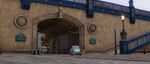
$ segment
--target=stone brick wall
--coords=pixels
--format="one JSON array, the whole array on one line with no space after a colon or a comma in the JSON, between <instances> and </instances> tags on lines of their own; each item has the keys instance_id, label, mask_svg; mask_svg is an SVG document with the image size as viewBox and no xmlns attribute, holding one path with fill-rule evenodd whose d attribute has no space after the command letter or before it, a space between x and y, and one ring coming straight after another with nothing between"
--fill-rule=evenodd
<instances>
[{"instance_id":1,"label":"stone brick wall","mask_svg":"<svg viewBox=\"0 0 150 64\"><path fill-rule=\"evenodd\" d=\"M59 6L48 5L36 3L32 3L31 8L29 11L21 9L19 0L0 0L0 47L2 50L9 51L31 51L32 49L32 29L33 21L35 18L39 18L39 17L54 13L58 13ZM69 8L63 7L63 13L67 14L71 16L80 21L80 23L84 24L84 35L85 33L84 40L85 49L86 51L90 51L101 52L107 50L114 47L114 43L113 32L115 28L117 31L117 43L120 39L120 32L122 28L122 26L120 16L115 16L107 14L95 12L95 14L94 18L90 19L86 17L86 12L83 10ZM132 38L138 35L140 35L146 32L149 32L150 30L150 22L149 22L142 20L137 20L136 24L132 25L133 24L129 24L129 20L128 17L125 21L125 28L128 34L128 38ZM28 27L24 29L19 29L14 25L14 21L17 16L20 16L18 15L23 15L27 17L30 22L28 25ZM25 34L27 38L26 42L16 42L15 40L15 36L19 33L23 33ZM95 33L91 34L87 31L87 26L89 23L93 23L97 26L97 30ZM97 44L95 45L90 45L89 43L89 39L92 37L96 38L97 42Z\"/></svg>"}]
</instances>

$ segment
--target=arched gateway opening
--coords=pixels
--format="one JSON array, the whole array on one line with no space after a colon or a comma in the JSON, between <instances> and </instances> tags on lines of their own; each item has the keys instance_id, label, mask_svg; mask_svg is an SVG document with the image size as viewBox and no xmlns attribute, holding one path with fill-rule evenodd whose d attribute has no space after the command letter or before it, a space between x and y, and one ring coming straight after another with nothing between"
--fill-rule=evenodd
<instances>
[{"instance_id":1,"label":"arched gateway opening","mask_svg":"<svg viewBox=\"0 0 150 64\"><path fill-rule=\"evenodd\" d=\"M79 45L82 50L84 50L83 39L84 39L83 36L83 25L78 21L75 19L67 15L63 15L65 16L62 18L54 17L55 15L52 17L46 17L44 20L44 18L40 20L38 21L40 22L35 22L34 24L36 25L36 29L34 30L35 27L33 27L33 34L35 30L36 31L34 35L32 36L35 36L33 43L33 49L38 50L42 53L57 54L68 54L71 47L71 46L75 45Z\"/></svg>"}]
</instances>

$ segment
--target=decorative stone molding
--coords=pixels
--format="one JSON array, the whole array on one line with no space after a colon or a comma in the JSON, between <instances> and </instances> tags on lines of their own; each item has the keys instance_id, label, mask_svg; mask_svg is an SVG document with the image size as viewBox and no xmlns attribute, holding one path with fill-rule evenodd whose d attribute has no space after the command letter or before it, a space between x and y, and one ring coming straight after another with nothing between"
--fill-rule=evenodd
<instances>
[{"instance_id":1,"label":"decorative stone molding","mask_svg":"<svg viewBox=\"0 0 150 64\"><path fill-rule=\"evenodd\" d=\"M58 16L58 18L63 18L63 7L59 7Z\"/></svg>"},{"instance_id":2,"label":"decorative stone molding","mask_svg":"<svg viewBox=\"0 0 150 64\"><path fill-rule=\"evenodd\" d=\"M97 30L97 26L94 24L90 23L89 25L88 23L87 29L89 33L93 33Z\"/></svg>"},{"instance_id":3,"label":"decorative stone molding","mask_svg":"<svg viewBox=\"0 0 150 64\"><path fill-rule=\"evenodd\" d=\"M27 27L29 22L27 18L28 17L22 16L17 16L14 23L15 23L16 27L22 29L23 29Z\"/></svg>"}]
</instances>

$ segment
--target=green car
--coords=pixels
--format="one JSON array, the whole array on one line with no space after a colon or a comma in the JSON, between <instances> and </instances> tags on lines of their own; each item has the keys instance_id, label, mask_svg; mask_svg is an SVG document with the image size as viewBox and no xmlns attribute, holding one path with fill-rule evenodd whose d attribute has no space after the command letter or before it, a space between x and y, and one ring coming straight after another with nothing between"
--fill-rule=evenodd
<instances>
[{"instance_id":1,"label":"green car","mask_svg":"<svg viewBox=\"0 0 150 64\"><path fill-rule=\"evenodd\" d=\"M71 47L70 51L70 55L81 55L81 50L79 46L77 45L75 45Z\"/></svg>"}]
</instances>

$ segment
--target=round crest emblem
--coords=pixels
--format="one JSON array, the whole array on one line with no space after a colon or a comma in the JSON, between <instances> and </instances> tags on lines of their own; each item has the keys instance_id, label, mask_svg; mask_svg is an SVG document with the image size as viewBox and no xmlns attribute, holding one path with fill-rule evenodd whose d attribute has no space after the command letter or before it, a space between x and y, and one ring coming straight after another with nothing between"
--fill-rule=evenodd
<instances>
[{"instance_id":1,"label":"round crest emblem","mask_svg":"<svg viewBox=\"0 0 150 64\"><path fill-rule=\"evenodd\" d=\"M19 16L15 19L15 23L16 27L17 27L22 29L27 27L28 23L29 22L25 16Z\"/></svg>"},{"instance_id":2,"label":"round crest emblem","mask_svg":"<svg viewBox=\"0 0 150 64\"><path fill-rule=\"evenodd\" d=\"M97 28L95 24L89 24L88 27L88 31L91 33L95 32Z\"/></svg>"}]
</instances>

